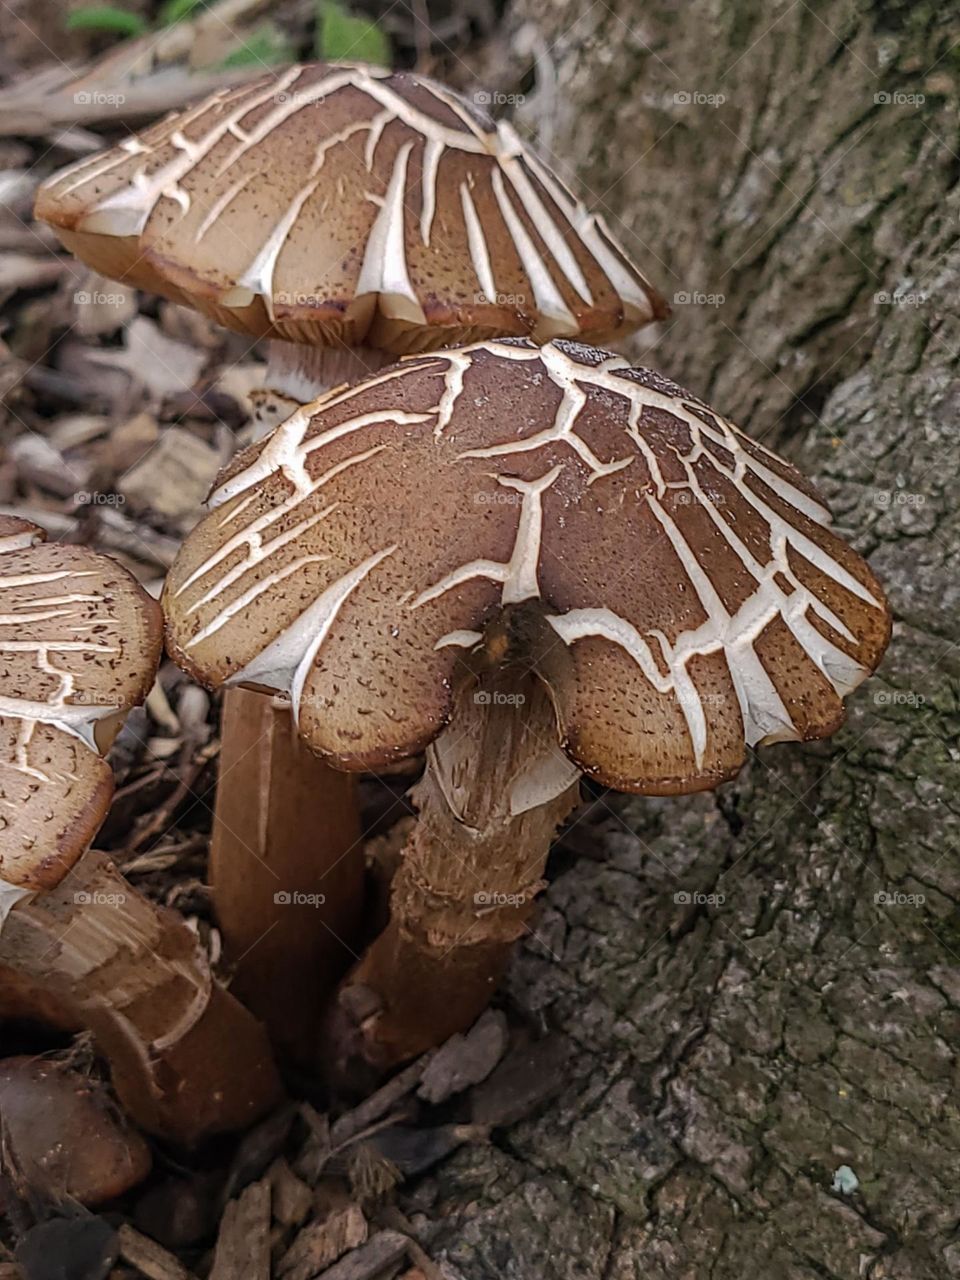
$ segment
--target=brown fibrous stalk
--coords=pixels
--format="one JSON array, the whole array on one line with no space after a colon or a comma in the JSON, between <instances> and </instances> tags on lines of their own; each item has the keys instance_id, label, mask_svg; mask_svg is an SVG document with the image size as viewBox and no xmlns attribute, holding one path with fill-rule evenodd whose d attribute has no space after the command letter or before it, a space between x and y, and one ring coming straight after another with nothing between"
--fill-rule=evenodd
<instances>
[{"instance_id":1,"label":"brown fibrous stalk","mask_svg":"<svg viewBox=\"0 0 960 1280\"><path fill-rule=\"evenodd\" d=\"M316 1064L320 1011L353 959L363 906L364 861L354 777L335 770L313 754L296 732L288 702L251 689L229 689L223 707L220 773L210 854L210 872L214 905L228 960L235 966L230 988L264 1023L277 1050L305 1068Z\"/></svg>"},{"instance_id":2,"label":"brown fibrous stalk","mask_svg":"<svg viewBox=\"0 0 960 1280\"><path fill-rule=\"evenodd\" d=\"M360 1063L378 1073L416 1055L471 1025L489 1002L505 970L515 942L527 932L554 833L579 800L577 773L559 750L555 711L545 687L531 672L516 667L485 672L459 689L451 722L427 752L426 773L411 795L420 813L391 888L391 920L342 985L331 1020L336 1072L344 1079Z\"/></svg>"},{"instance_id":3,"label":"brown fibrous stalk","mask_svg":"<svg viewBox=\"0 0 960 1280\"><path fill-rule=\"evenodd\" d=\"M146 1131L188 1146L214 1133L243 1128L276 1103L283 1094L264 1029L248 1010L213 979L201 941L175 912L157 906L131 886L104 855L91 851L86 854L58 887L17 904L7 918L0 939L0 965L8 965L46 989L76 1013L109 1064L114 1088L127 1113Z\"/></svg>"}]
</instances>

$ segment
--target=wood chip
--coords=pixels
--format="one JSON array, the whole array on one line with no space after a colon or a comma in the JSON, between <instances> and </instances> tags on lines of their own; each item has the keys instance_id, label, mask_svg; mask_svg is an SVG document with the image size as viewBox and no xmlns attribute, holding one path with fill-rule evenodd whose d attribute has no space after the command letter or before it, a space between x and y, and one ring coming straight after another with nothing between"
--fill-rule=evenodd
<instances>
[{"instance_id":1,"label":"wood chip","mask_svg":"<svg viewBox=\"0 0 960 1280\"><path fill-rule=\"evenodd\" d=\"M270 1280L271 1270L270 1246L271 1206L271 1190L269 1180L263 1179L248 1186L237 1199L229 1202L223 1213L209 1280Z\"/></svg>"},{"instance_id":2,"label":"wood chip","mask_svg":"<svg viewBox=\"0 0 960 1280\"><path fill-rule=\"evenodd\" d=\"M45 261L31 254L13 252L0 255L0 291L13 290L24 288L36 289L55 282L66 270L66 264L58 261Z\"/></svg>"},{"instance_id":3,"label":"wood chip","mask_svg":"<svg viewBox=\"0 0 960 1280\"><path fill-rule=\"evenodd\" d=\"M274 1219L287 1227L298 1226L305 1221L313 1206L314 1196L310 1187L294 1173L287 1161L282 1157L273 1162L266 1176L272 1191L272 1210Z\"/></svg>"},{"instance_id":4,"label":"wood chip","mask_svg":"<svg viewBox=\"0 0 960 1280\"><path fill-rule=\"evenodd\" d=\"M218 453L191 432L179 427L169 427L161 434L155 447L129 470L118 482L118 488L135 512L155 512L172 520L192 523L202 515L201 508L219 468Z\"/></svg>"},{"instance_id":5,"label":"wood chip","mask_svg":"<svg viewBox=\"0 0 960 1280\"><path fill-rule=\"evenodd\" d=\"M438 1104L487 1078L506 1052L508 1041L507 1021L500 1010L487 1010L467 1033L454 1035L442 1046L426 1067L418 1092L418 1097L432 1104Z\"/></svg>"},{"instance_id":6,"label":"wood chip","mask_svg":"<svg viewBox=\"0 0 960 1280\"><path fill-rule=\"evenodd\" d=\"M122 1224L117 1232L120 1257L131 1264L150 1280L193 1280L193 1274L186 1269L172 1253L128 1224Z\"/></svg>"},{"instance_id":7,"label":"wood chip","mask_svg":"<svg viewBox=\"0 0 960 1280\"><path fill-rule=\"evenodd\" d=\"M137 316L124 330L125 348L122 352L114 349L89 352L89 360L113 369L121 369L158 398L184 391L189 391L197 380L207 359L207 353L166 336L155 322L143 316Z\"/></svg>"},{"instance_id":8,"label":"wood chip","mask_svg":"<svg viewBox=\"0 0 960 1280\"><path fill-rule=\"evenodd\" d=\"M338 1207L331 1206L322 1218L310 1223L301 1230L278 1264L276 1274L279 1280L310 1280L322 1273L350 1250L364 1243L368 1235L367 1221L359 1206L346 1198L344 1193L343 1203Z\"/></svg>"},{"instance_id":9,"label":"wood chip","mask_svg":"<svg viewBox=\"0 0 960 1280\"><path fill-rule=\"evenodd\" d=\"M407 1237L395 1231L382 1231L364 1245L348 1254L332 1267L322 1273L318 1280L373 1280L389 1267L407 1257L409 1243Z\"/></svg>"},{"instance_id":10,"label":"wood chip","mask_svg":"<svg viewBox=\"0 0 960 1280\"><path fill-rule=\"evenodd\" d=\"M397 1074L381 1088L367 1098L355 1108L338 1119L330 1128L330 1139L333 1147L341 1147L353 1137L369 1128L372 1124L385 1115L400 1101L417 1087L435 1052L431 1051Z\"/></svg>"},{"instance_id":11,"label":"wood chip","mask_svg":"<svg viewBox=\"0 0 960 1280\"><path fill-rule=\"evenodd\" d=\"M94 272L89 272L73 295L73 300L76 307L76 330L83 337L94 337L115 332L131 322L137 314L137 292L132 287L109 279Z\"/></svg>"},{"instance_id":12,"label":"wood chip","mask_svg":"<svg viewBox=\"0 0 960 1280\"><path fill-rule=\"evenodd\" d=\"M513 1124L530 1114L562 1088L569 1054L569 1043L559 1036L551 1036L539 1041L517 1043L487 1079L475 1089L471 1098L471 1114L474 1122L493 1126Z\"/></svg>"}]
</instances>

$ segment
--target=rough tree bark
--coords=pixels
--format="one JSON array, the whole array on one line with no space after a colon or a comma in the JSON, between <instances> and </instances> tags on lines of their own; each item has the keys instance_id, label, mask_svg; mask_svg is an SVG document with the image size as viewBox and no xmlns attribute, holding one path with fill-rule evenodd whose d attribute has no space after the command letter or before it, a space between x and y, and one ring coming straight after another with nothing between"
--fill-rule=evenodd
<instances>
[{"instance_id":1,"label":"rough tree bark","mask_svg":"<svg viewBox=\"0 0 960 1280\"><path fill-rule=\"evenodd\" d=\"M571 1057L560 1096L537 1117L496 1132L491 1146L462 1150L412 1201L425 1242L452 1275L473 1280L741 1280L744 1276L794 1280L937 1280L960 1275L960 1114L956 1090L960 1020L960 714L960 522L958 518L960 279L956 38L943 7L922 3L715 0L513 1L504 19L514 61L496 89L529 89L518 118L545 141L562 171L575 171L665 293L724 294L722 305L679 303L646 361L666 370L816 476L837 517L887 586L899 621L882 673L853 698L847 725L830 745L767 748L721 794L670 802L610 797L606 860L565 869L545 896L539 923L513 965L507 992L522 1017L570 1037ZM830 1188L842 1164L860 1181L847 1194Z\"/></svg>"}]
</instances>

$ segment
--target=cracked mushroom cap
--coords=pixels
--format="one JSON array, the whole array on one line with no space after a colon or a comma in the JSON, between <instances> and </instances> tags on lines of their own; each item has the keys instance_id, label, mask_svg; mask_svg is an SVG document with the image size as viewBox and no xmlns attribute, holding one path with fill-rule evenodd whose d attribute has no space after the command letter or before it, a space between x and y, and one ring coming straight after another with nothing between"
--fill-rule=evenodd
<instances>
[{"instance_id":1,"label":"cracked mushroom cap","mask_svg":"<svg viewBox=\"0 0 960 1280\"><path fill-rule=\"evenodd\" d=\"M154 677L162 642L162 616L158 606L123 567L80 545L43 544L44 531L23 521L0 517L0 915L24 894L54 887L90 844L106 813L113 790L113 774L102 755L125 712L145 697Z\"/></svg>"},{"instance_id":2,"label":"cracked mushroom cap","mask_svg":"<svg viewBox=\"0 0 960 1280\"><path fill-rule=\"evenodd\" d=\"M175 660L208 684L247 683L290 693L306 740L342 767L373 767L420 750L436 736L450 713L452 688L481 648L527 660L547 685L556 707L559 739L583 771L619 790L667 794L711 787L737 773L749 744L827 736L843 721L842 699L876 667L888 641L890 621L882 590L863 560L828 528L830 516L812 486L796 471L676 385L605 351L560 341L538 349L525 340L507 340L411 358L348 390L338 390L296 413L224 471L212 496L213 510L189 536L166 583L168 643Z\"/></svg>"},{"instance_id":3,"label":"cracked mushroom cap","mask_svg":"<svg viewBox=\"0 0 960 1280\"><path fill-rule=\"evenodd\" d=\"M106 151L55 174L38 192L35 215L53 225L69 250L99 271L197 308L231 329L311 344L367 344L400 354L498 335L530 335L539 342L561 334L606 341L664 315L667 309L606 228L522 143L508 123L494 121L452 91L423 78L356 65L314 64L287 68L235 89L223 90Z\"/></svg>"}]
</instances>

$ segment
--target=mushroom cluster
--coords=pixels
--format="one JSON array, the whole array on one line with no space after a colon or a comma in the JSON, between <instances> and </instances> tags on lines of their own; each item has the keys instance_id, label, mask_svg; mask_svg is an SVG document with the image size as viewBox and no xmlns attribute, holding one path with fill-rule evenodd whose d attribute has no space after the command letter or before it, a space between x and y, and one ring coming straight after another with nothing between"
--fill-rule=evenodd
<instances>
[{"instance_id":1,"label":"mushroom cluster","mask_svg":"<svg viewBox=\"0 0 960 1280\"><path fill-rule=\"evenodd\" d=\"M424 77L361 66L315 64L288 68L207 98L113 148L56 173L37 193L36 212L82 260L104 273L174 299L245 335L270 339L265 390L257 396L256 423L260 435L323 390L367 375L404 352L430 350L485 337L527 335L538 343L561 334L610 341L666 314L667 307L605 226L521 141L507 121L495 122L462 96ZM236 966L234 988L265 1021L286 1054L311 1062L324 989L318 974L347 964L350 952L338 942L356 934L363 862L352 782L326 768L298 742L283 711L259 694L234 686L224 699L222 756L210 864L215 903L227 953ZM305 989L304 971L318 976Z\"/></svg>"},{"instance_id":2,"label":"mushroom cluster","mask_svg":"<svg viewBox=\"0 0 960 1280\"><path fill-rule=\"evenodd\" d=\"M861 558L829 529L829 512L802 475L680 387L607 351L559 340L541 347L516 338L418 356L304 407L226 468L210 499L212 510L187 539L164 587L169 651L186 670L208 685L247 685L287 695L302 735L338 769L373 769L427 750L427 771L415 794L420 817L392 887L391 922L350 975L340 995L339 1051L382 1069L468 1023L482 1007L532 909L553 831L577 801L580 773L621 791L671 795L715 786L740 770L748 745L825 737L844 719L842 701L877 665L889 638L890 618L881 588Z\"/></svg>"}]
</instances>

